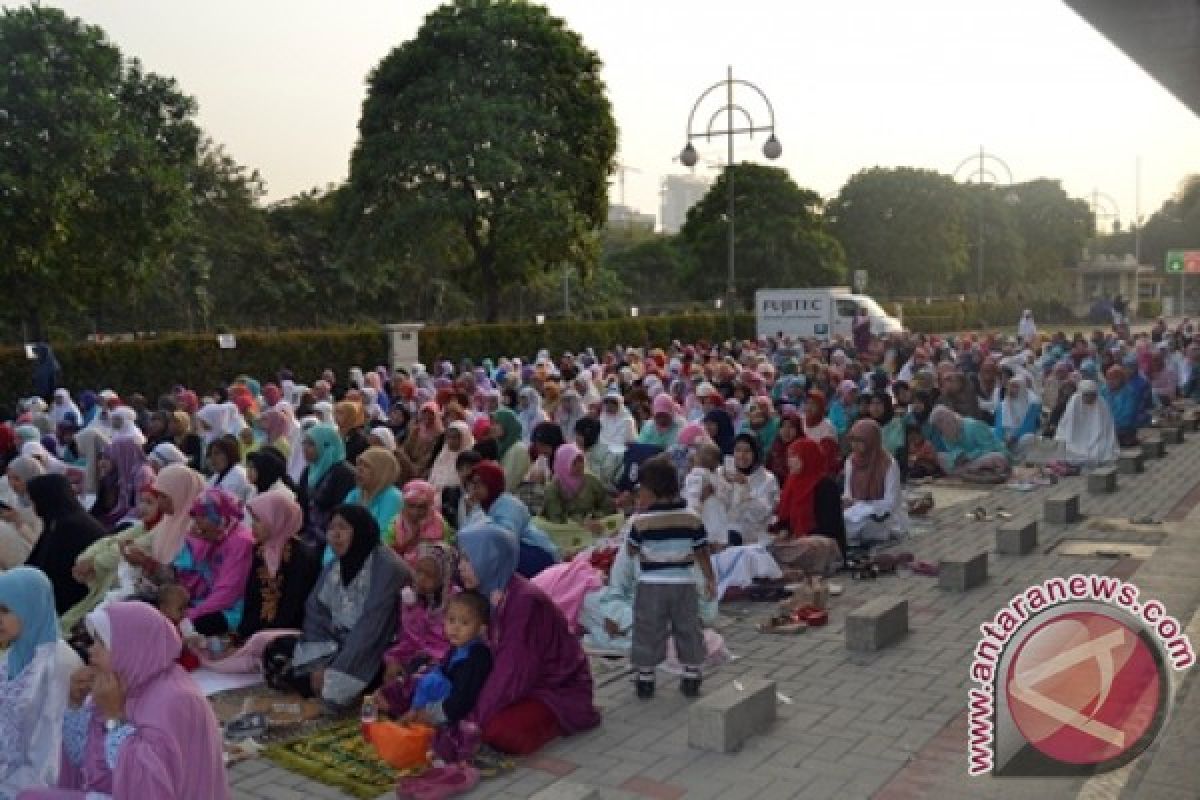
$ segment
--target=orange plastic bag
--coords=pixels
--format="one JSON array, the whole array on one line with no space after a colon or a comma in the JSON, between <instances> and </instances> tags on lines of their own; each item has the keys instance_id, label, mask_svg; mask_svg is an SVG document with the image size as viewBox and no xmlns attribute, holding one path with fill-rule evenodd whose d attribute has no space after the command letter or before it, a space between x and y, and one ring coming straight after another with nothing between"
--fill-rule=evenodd
<instances>
[{"instance_id":1,"label":"orange plastic bag","mask_svg":"<svg viewBox=\"0 0 1200 800\"><path fill-rule=\"evenodd\" d=\"M364 735L374 748L381 759L396 769L409 769L429 764L429 753L434 736L434 730L429 726L417 724L403 725L387 721L380 721L364 725Z\"/></svg>"}]
</instances>

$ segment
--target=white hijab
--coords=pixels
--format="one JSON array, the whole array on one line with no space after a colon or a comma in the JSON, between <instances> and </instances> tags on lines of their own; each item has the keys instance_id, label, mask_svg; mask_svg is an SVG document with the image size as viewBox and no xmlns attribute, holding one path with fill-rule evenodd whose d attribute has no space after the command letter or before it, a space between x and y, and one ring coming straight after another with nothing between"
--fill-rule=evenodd
<instances>
[{"instance_id":1,"label":"white hijab","mask_svg":"<svg viewBox=\"0 0 1200 800\"><path fill-rule=\"evenodd\" d=\"M1040 400L1029 387L1029 379L1024 376L1017 376L1011 380L1003 401L1002 422L1005 431L1015 431L1021 427L1031 406ZM1011 384L1017 381L1021 387L1019 397L1014 397Z\"/></svg>"},{"instance_id":2,"label":"white hijab","mask_svg":"<svg viewBox=\"0 0 1200 800\"><path fill-rule=\"evenodd\" d=\"M1119 451L1112 414L1106 402L1097 395L1095 402L1091 404L1083 403L1084 392L1095 393L1099 390L1095 381L1086 380L1081 382L1079 390L1070 398L1057 428L1055 439L1064 445L1069 460L1081 460L1088 463L1110 462L1117 459Z\"/></svg>"},{"instance_id":3,"label":"white hijab","mask_svg":"<svg viewBox=\"0 0 1200 800\"><path fill-rule=\"evenodd\" d=\"M55 401L50 411L50 415L56 429L67 419L67 415L73 413L75 425L83 426L83 416L77 406L73 401L68 390L64 388L55 390L54 397Z\"/></svg>"}]
</instances>

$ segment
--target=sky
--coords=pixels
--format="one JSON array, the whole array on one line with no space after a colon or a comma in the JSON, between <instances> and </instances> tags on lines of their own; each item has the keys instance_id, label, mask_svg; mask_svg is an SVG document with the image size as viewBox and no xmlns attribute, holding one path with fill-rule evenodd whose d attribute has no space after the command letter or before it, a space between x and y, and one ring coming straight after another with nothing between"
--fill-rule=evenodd
<instances>
[{"instance_id":1,"label":"sky","mask_svg":"<svg viewBox=\"0 0 1200 800\"><path fill-rule=\"evenodd\" d=\"M916 166L950 173L982 146L1007 164L1015 182L1045 177L1060 179L1070 195L1089 198L1098 190L1105 215L1117 211L1127 226L1139 212L1153 214L1188 172L1200 172L1200 120L1059 0L928 0L900 3L889 0L552 0L545 4L599 54L620 135L618 159L625 166L625 203L657 214L662 176L687 171L673 161L685 143L689 113L701 92L725 77L727 66L762 89L774 105L776 133L784 149L779 161L797 182L831 199L851 174L873 166ZM271 201L345 178L369 71L389 50L414 36L434 0L209 0L203 3L154 0L69 0L56 5L104 29L126 55L139 57L149 69L173 76L199 103L199 122L238 162L261 171ZM704 161L725 159L725 139L700 140L698 173L716 174ZM740 136L734 158L768 163L761 154L762 137ZM770 123L770 114L749 95L735 94L758 126ZM694 130L703 130L717 102L697 112ZM615 178L610 200L621 200Z\"/></svg>"}]
</instances>

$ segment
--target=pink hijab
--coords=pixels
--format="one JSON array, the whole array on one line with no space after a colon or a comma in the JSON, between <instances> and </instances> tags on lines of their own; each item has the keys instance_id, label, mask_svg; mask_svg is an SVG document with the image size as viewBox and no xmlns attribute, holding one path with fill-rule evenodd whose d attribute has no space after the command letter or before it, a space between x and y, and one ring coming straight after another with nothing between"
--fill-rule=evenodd
<instances>
[{"instance_id":1,"label":"pink hijab","mask_svg":"<svg viewBox=\"0 0 1200 800\"><path fill-rule=\"evenodd\" d=\"M172 504L172 512L163 516L150 532L154 538L150 554L159 564L170 564L182 549L186 535L191 527L190 511L193 503L205 488L204 479L196 472L182 463L165 467L157 474L152 485L154 491L169 498Z\"/></svg>"},{"instance_id":2,"label":"pink hijab","mask_svg":"<svg viewBox=\"0 0 1200 800\"><path fill-rule=\"evenodd\" d=\"M572 442L559 447L555 453L553 467L554 477L564 496L568 498L574 497L584 485L585 477L572 474L572 467L576 459L583 456L583 452Z\"/></svg>"},{"instance_id":3,"label":"pink hijab","mask_svg":"<svg viewBox=\"0 0 1200 800\"><path fill-rule=\"evenodd\" d=\"M106 616L112 666L126 692L126 717L138 732L122 744L113 774L113 797L184 797L194 800L226 800L230 795L222 755L221 733L213 711L194 681L175 663L182 645L174 626L152 606L139 602L116 602L92 614Z\"/></svg>"},{"instance_id":4,"label":"pink hijab","mask_svg":"<svg viewBox=\"0 0 1200 800\"><path fill-rule=\"evenodd\" d=\"M253 517L267 528L268 532L267 538L259 547L269 574L273 578L278 572L286 543L302 528L303 512L300 506L292 497L280 492L266 492L250 500L247 506Z\"/></svg>"}]
</instances>

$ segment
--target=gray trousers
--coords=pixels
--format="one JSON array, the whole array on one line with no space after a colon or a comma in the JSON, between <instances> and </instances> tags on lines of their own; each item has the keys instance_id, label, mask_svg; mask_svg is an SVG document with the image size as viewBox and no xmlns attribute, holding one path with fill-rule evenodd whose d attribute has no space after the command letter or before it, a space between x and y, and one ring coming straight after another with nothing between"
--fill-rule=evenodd
<instances>
[{"instance_id":1,"label":"gray trousers","mask_svg":"<svg viewBox=\"0 0 1200 800\"><path fill-rule=\"evenodd\" d=\"M652 669L666 659L667 636L673 636L678 657L682 666L700 668L705 660L705 644L699 612L697 590L694 583L662 584L639 582L636 588L633 612L633 630L631 660L634 668Z\"/></svg>"}]
</instances>

